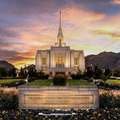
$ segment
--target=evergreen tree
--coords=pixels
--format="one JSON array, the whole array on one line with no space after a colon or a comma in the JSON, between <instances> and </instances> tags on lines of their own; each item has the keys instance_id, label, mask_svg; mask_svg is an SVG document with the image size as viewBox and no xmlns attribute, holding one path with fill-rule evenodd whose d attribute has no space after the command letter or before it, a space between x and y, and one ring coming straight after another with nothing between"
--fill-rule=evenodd
<instances>
[{"instance_id":1,"label":"evergreen tree","mask_svg":"<svg viewBox=\"0 0 120 120\"><path fill-rule=\"evenodd\" d=\"M21 67L20 71L19 76L24 77L25 76L24 71L25 70Z\"/></svg>"},{"instance_id":2,"label":"evergreen tree","mask_svg":"<svg viewBox=\"0 0 120 120\"><path fill-rule=\"evenodd\" d=\"M1 77L6 77L7 75L7 70L5 68L1 67L0 68L0 73Z\"/></svg>"},{"instance_id":3,"label":"evergreen tree","mask_svg":"<svg viewBox=\"0 0 120 120\"><path fill-rule=\"evenodd\" d=\"M104 74L106 78L110 78L112 74L112 72L108 67L106 70L105 68L105 73Z\"/></svg>"},{"instance_id":4,"label":"evergreen tree","mask_svg":"<svg viewBox=\"0 0 120 120\"><path fill-rule=\"evenodd\" d=\"M11 77L12 75L12 70L10 68L8 71L8 76Z\"/></svg>"},{"instance_id":5,"label":"evergreen tree","mask_svg":"<svg viewBox=\"0 0 120 120\"><path fill-rule=\"evenodd\" d=\"M16 68L12 68L11 72L14 79L16 77L17 73L16 72Z\"/></svg>"},{"instance_id":6,"label":"evergreen tree","mask_svg":"<svg viewBox=\"0 0 120 120\"><path fill-rule=\"evenodd\" d=\"M116 77L120 77L120 71L118 70L114 70L113 76L114 75Z\"/></svg>"},{"instance_id":7,"label":"evergreen tree","mask_svg":"<svg viewBox=\"0 0 120 120\"><path fill-rule=\"evenodd\" d=\"M86 73L87 77L91 77L90 78L94 76L94 70L93 72L92 67L87 67L87 69Z\"/></svg>"},{"instance_id":8,"label":"evergreen tree","mask_svg":"<svg viewBox=\"0 0 120 120\"><path fill-rule=\"evenodd\" d=\"M97 67L99 66L95 66L94 69L94 77L95 79L99 79L102 74L102 70L99 68Z\"/></svg>"}]
</instances>

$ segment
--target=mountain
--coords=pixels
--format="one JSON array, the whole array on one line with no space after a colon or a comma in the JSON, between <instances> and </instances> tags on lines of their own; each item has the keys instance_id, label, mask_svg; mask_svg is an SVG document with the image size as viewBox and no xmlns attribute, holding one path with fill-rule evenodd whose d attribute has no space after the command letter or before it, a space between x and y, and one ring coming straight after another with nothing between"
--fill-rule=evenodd
<instances>
[{"instance_id":1,"label":"mountain","mask_svg":"<svg viewBox=\"0 0 120 120\"><path fill-rule=\"evenodd\" d=\"M120 70L120 53L108 52L102 52L97 55L89 55L85 57L85 60L86 68L91 65L93 66L97 65L98 67L102 69L109 68L112 70Z\"/></svg>"},{"instance_id":2,"label":"mountain","mask_svg":"<svg viewBox=\"0 0 120 120\"><path fill-rule=\"evenodd\" d=\"M7 62L7 61L2 60L1 62L0 60L0 67L3 67L7 69L7 70L10 69L14 68L14 64L13 66L12 64Z\"/></svg>"}]
</instances>

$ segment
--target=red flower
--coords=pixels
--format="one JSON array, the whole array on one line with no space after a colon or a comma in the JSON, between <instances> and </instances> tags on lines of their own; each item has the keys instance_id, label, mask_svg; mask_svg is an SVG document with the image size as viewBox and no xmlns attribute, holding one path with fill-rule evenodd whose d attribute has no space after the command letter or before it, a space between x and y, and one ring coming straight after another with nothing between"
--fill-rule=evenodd
<instances>
[{"instance_id":1,"label":"red flower","mask_svg":"<svg viewBox=\"0 0 120 120\"><path fill-rule=\"evenodd\" d=\"M8 94L11 94L9 91Z\"/></svg>"},{"instance_id":2,"label":"red flower","mask_svg":"<svg viewBox=\"0 0 120 120\"><path fill-rule=\"evenodd\" d=\"M7 94L3 93L1 94L5 95Z\"/></svg>"}]
</instances>

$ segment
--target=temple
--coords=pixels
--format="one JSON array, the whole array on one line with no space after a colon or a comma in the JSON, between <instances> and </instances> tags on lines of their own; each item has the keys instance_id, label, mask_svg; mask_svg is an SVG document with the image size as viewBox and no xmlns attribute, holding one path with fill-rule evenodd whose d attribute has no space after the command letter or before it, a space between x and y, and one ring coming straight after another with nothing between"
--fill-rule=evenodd
<instances>
[{"instance_id":1,"label":"temple","mask_svg":"<svg viewBox=\"0 0 120 120\"><path fill-rule=\"evenodd\" d=\"M84 51L82 50L76 50L70 49L70 46L66 46L66 43L64 43L64 39L62 31L61 20L61 10L60 12L60 20L58 33L57 38L57 43L56 41L55 46L51 46L51 49L47 50L37 50L35 63L36 65L36 70L42 70L48 74L49 74L49 78L51 78L56 74L60 73L68 75L69 79L71 76L71 74L75 73L79 70L84 71L85 69L85 64Z\"/></svg>"}]
</instances>

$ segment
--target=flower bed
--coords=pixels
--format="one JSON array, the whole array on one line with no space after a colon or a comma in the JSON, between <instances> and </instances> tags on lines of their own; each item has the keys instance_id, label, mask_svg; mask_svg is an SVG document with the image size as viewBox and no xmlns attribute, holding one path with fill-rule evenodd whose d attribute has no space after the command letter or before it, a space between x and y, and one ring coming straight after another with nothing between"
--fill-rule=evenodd
<instances>
[{"instance_id":1,"label":"flower bed","mask_svg":"<svg viewBox=\"0 0 120 120\"><path fill-rule=\"evenodd\" d=\"M94 83L98 85L97 83L99 83L99 88L109 90L114 90L112 89L116 90L120 90L120 84L115 84L107 83L102 81L98 81Z\"/></svg>"},{"instance_id":2,"label":"flower bed","mask_svg":"<svg viewBox=\"0 0 120 120\"><path fill-rule=\"evenodd\" d=\"M26 83L26 81L24 80L18 80L16 78L16 81L10 82L1 83L0 86L3 87L19 87L17 86L22 85ZM31 82L36 80L36 78L34 77L29 77L28 82ZM17 84L16 83L17 80Z\"/></svg>"},{"instance_id":3,"label":"flower bed","mask_svg":"<svg viewBox=\"0 0 120 120\"><path fill-rule=\"evenodd\" d=\"M17 97L18 95L18 91L17 89L13 89L7 88L8 89L0 88L0 120L91 120L99 120L104 119L108 120L110 119L115 120L119 120L120 118L120 96L116 96L111 93L113 92L105 92L101 94L100 95L100 100L99 98L100 104L100 109L95 109L83 110L79 110L81 109L75 110L72 109L68 112L75 113L75 115L65 116L60 116L56 115L52 116L39 116L38 113L48 111L48 112L52 112L55 110L19 110L17 109L18 101ZM64 112L63 110L62 112Z\"/></svg>"},{"instance_id":4,"label":"flower bed","mask_svg":"<svg viewBox=\"0 0 120 120\"><path fill-rule=\"evenodd\" d=\"M120 118L120 109L118 108L113 108L109 109L108 108L104 109L99 109L93 110L95 109L85 110L79 110L81 109L76 110L72 110L68 111L72 113L73 112L77 114L73 115L67 116L60 116L56 115L52 116L41 116L37 114L40 112L49 111L53 112L53 110L1 110L0 113L0 119L3 120L103 120L101 119L110 120L119 120Z\"/></svg>"}]
</instances>

